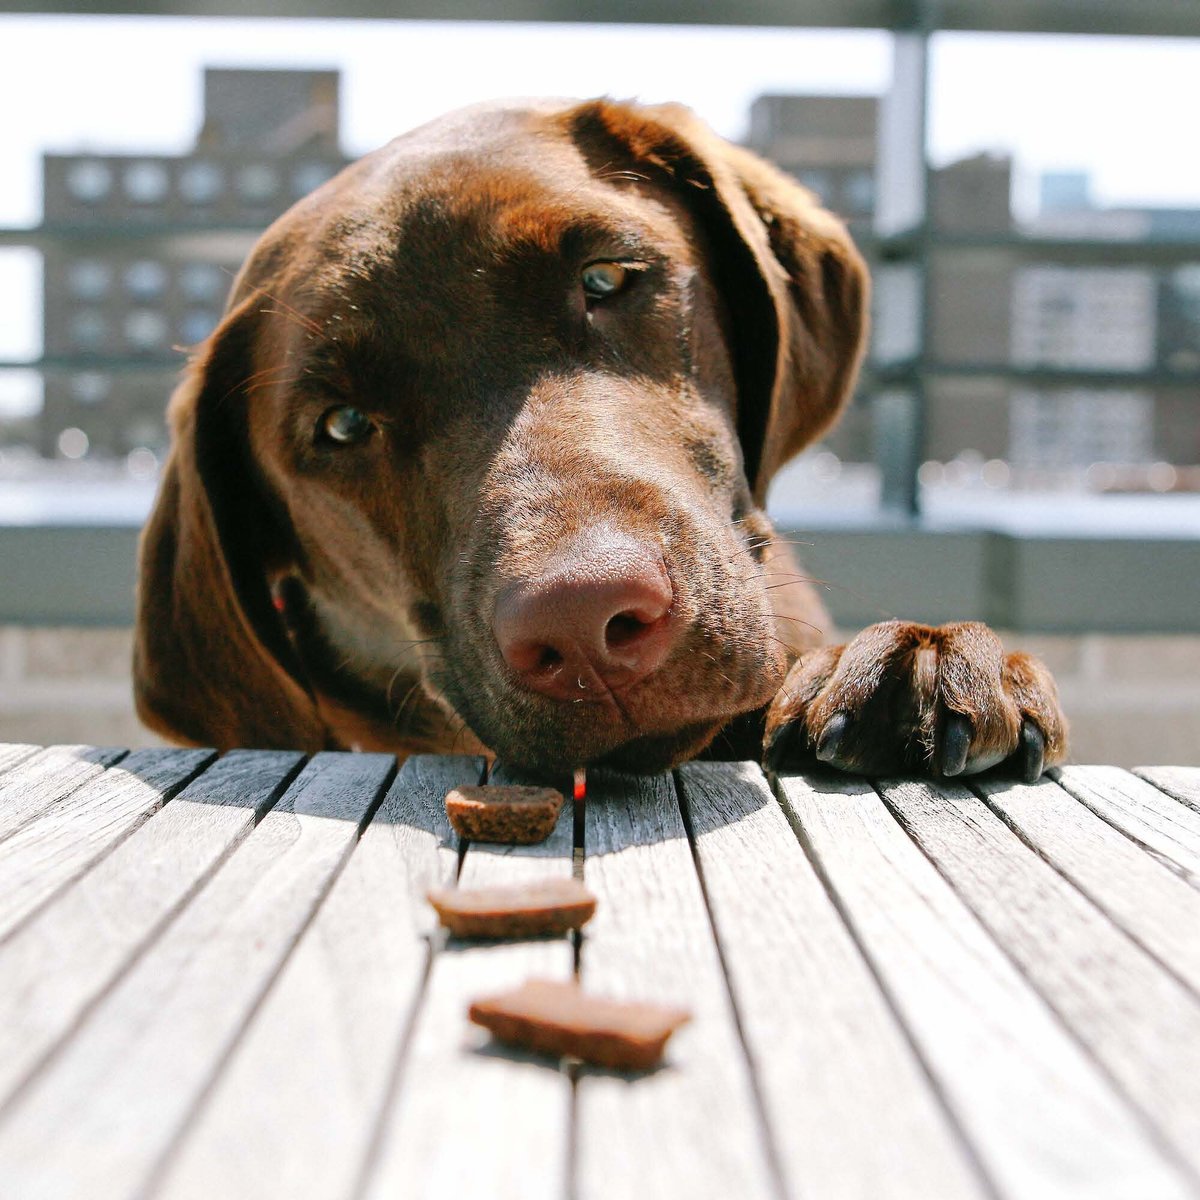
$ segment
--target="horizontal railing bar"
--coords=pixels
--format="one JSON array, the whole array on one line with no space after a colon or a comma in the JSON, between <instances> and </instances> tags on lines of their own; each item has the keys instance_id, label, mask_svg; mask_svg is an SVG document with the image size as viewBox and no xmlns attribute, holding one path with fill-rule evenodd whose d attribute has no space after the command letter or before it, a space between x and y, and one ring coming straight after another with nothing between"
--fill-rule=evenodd
<instances>
[{"instance_id":1,"label":"horizontal railing bar","mask_svg":"<svg viewBox=\"0 0 1200 1200\"><path fill-rule=\"evenodd\" d=\"M893 363L874 363L869 367L868 382L872 387L891 386L904 383L918 376L929 378L991 378L1038 387L1081 387L1110 388L1144 387L1159 388L1200 386L1200 371L1142 370L1120 370L1080 367L1031 366L1000 363L954 363L911 359Z\"/></svg>"},{"instance_id":2,"label":"horizontal railing bar","mask_svg":"<svg viewBox=\"0 0 1200 1200\"><path fill-rule=\"evenodd\" d=\"M1200 239L1152 237L1124 239L1090 237L1047 237L1019 234L968 234L930 233L929 244L931 251L987 251L1031 261L1135 264L1172 265L1181 260L1200 260ZM902 262L915 253L915 240L911 234L898 234L882 239L862 238L860 244L864 250L887 262Z\"/></svg>"},{"instance_id":3,"label":"horizontal railing bar","mask_svg":"<svg viewBox=\"0 0 1200 1200\"><path fill-rule=\"evenodd\" d=\"M820 593L840 628L854 628L894 616L933 622L978 618L1001 628L1035 632L1200 633L1200 611L1194 603L1194 580L1200 577L1200 537L1026 534L985 528L949 528L879 516L846 523L780 521L782 533L802 543L798 551L803 570L819 581ZM132 623L137 525L0 525L0 624L126 626Z\"/></svg>"},{"instance_id":4,"label":"horizontal railing bar","mask_svg":"<svg viewBox=\"0 0 1200 1200\"><path fill-rule=\"evenodd\" d=\"M236 239L249 245L264 231L265 223L245 224L212 223L200 224L166 222L141 224L137 222L114 221L67 225L44 225L28 227L0 227L0 246L24 246L38 248L65 246L77 247L79 243L127 242Z\"/></svg>"},{"instance_id":5,"label":"horizontal railing bar","mask_svg":"<svg viewBox=\"0 0 1200 1200\"><path fill-rule=\"evenodd\" d=\"M912 29L921 15L926 29L1140 36L1200 36L1200 6L1175 0L1088 0L1006 0L1001 5L989 0L944 0L925 14L914 0L808 0L803 6L791 0L744 0L733 6L722 0L695 0L684 6L673 0L342 0L336 11L337 18L560 22L832 28ZM326 0L177 0L165 6L157 0L79 0L55 3L51 0L12 0L4 6L7 12L328 19L331 11Z\"/></svg>"}]
</instances>

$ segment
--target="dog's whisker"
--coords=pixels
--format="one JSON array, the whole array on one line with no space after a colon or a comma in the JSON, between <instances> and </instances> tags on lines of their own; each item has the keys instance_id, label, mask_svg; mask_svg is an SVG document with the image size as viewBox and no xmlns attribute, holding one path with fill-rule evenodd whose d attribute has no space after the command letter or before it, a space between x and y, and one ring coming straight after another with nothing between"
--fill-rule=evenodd
<instances>
[{"instance_id":1,"label":"dog's whisker","mask_svg":"<svg viewBox=\"0 0 1200 1200\"><path fill-rule=\"evenodd\" d=\"M719 662L713 655L705 651L701 651L702 655L710 660L718 669L716 673L722 679L732 688L736 688L737 684L727 675L719 669Z\"/></svg>"},{"instance_id":2,"label":"dog's whisker","mask_svg":"<svg viewBox=\"0 0 1200 1200\"><path fill-rule=\"evenodd\" d=\"M825 631L819 626L811 622L791 615L779 613L773 613L773 619L791 621L801 625L823 635Z\"/></svg>"},{"instance_id":3,"label":"dog's whisker","mask_svg":"<svg viewBox=\"0 0 1200 1200\"><path fill-rule=\"evenodd\" d=\"M297 324L315 336L322 337L324 331L318 322L304 314L277 296L272 294L259 286L253 286L254 293L265 298L275 304L279 306L278 313L287 316ZM272 310L263 310L269 312Z\"/></svg>"}]
</instances>

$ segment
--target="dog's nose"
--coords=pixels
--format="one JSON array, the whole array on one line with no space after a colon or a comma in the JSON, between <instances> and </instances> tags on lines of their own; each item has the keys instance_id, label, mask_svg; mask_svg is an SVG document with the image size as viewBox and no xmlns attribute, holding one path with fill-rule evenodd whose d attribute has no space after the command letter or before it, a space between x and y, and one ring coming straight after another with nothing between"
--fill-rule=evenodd
<instances>
[{"instance_id":1,"label":"dog's nose","mask_svg":"<svg viewBox=\"0 0 1200 1200\"><path fill-rule=\"evenodd\" d=\"M509 584L499 594L492 627L503 658L527 688L562 701L599 699L597 691L625 688L650 675L666 660L674 641L673 588L660 549L620 535L593 533L556 558L540 579Z\"/></svg>"}]
</instances>

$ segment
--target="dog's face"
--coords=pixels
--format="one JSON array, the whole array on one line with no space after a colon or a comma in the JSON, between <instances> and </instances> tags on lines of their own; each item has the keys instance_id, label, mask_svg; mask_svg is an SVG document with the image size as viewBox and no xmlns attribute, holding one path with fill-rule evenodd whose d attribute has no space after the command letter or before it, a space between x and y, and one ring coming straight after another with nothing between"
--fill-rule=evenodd
<instances>
[{"instance_id":1,"label":"dog's face","mask_svg":"<svg viewBox=\"0 0 1200 1200\"><path fill-rule=\"evenodd\" d=\"M507 760L547 769L603 760L638 769L659 769L698 751L734 715L765 706L783 681L796 631L776 624L766 521L758 507L770 472L829 423L849 388L860 350L864 285L860 263L838 226L774 172L716 139L680 110L640 110L600 103L499 106L466 111L407 136L353 167L288 214L266 235L238 281L229 315L173 404L177 449L144 547L138 673L143 716L190 740L232 744L307 744L331 740L321 695L383 727L403 714L409 681ZM204 676L189 702L169 694L163 666ZM184 577L204 595L186 606L177 590ZM167 617L155 589L175 590ZM282 736L269 735L271 706L278 712Z\"/></svg>"}]
</instances>

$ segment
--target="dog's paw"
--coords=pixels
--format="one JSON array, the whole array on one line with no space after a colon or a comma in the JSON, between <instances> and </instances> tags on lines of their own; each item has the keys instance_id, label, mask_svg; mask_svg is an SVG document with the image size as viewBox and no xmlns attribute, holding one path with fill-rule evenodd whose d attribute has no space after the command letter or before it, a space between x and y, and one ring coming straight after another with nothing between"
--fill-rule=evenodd
<instances>
[{"instance_id":1,"label":"dog's paw","mask_svg":"<svg viewBox=\"0 0 1200 1200\"><path fill-rule=\"evenodd\" d=\"M947 777L978 773L998 765L1030 782L1066 756L1066 724L1051 674L1037 658L1021 653L1005 654L998 636L984 624L969 622L933 627L890 621L869 627L844 646L824 647L807 654L793 666L767 714L764 763L775 771L814 765L816 760L851 773L881 775L919 773Z\"/></svg>"}]
</instances>

